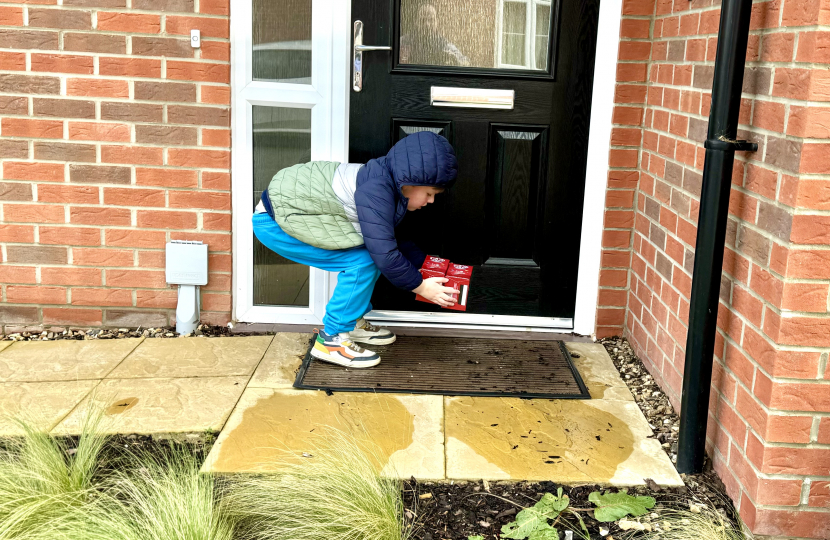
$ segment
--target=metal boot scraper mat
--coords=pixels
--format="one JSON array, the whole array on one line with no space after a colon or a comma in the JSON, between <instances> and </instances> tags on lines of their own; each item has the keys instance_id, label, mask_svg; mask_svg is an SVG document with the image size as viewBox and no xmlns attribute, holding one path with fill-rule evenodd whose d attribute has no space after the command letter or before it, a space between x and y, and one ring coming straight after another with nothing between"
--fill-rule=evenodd
<instances>
[{"instance_id":1,"label":"metal boot scraper mat","mask_svg":"<svg viewBox=\"0 0 830 540\"><path fill-rule=\"evenodd\" d=\"M322 390L337 392L372 392L425 394L461 396L512 397L547 399L591 399L587 389L562 341L534 341L408 336L399 336L392 345L370 348L381 356L382 362L377 366L365 369L346 368L315 359L307 352L294 384L294 388Z\"/></svg>"}]
</instances>

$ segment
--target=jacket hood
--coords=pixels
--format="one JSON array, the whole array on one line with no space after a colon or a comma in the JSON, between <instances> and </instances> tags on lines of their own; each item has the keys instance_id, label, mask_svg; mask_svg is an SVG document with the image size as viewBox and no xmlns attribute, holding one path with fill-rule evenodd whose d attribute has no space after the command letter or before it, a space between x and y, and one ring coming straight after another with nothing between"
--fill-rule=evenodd
<instances>
[{"instance_id":1,"label":"jacket hood","mask_svg":"<svg viewBox=\"0 0 830 540\"><path fill-rule=\"evenodd\" d=\"M432 132L422 131L410 135L402 139L392 147L386 157L386 164L394 179L400 193L402 185L414 185L433 186L445 188L449 187L455 182L457 175L457 161L454 150L445 138Z\"/></svg>"}]
</instances>

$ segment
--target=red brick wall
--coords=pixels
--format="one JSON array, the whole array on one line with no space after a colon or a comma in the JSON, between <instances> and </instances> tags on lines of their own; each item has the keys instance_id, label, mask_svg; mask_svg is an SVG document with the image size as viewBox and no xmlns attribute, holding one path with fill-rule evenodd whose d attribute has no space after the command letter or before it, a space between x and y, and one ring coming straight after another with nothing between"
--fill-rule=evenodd
<instances>
[{"instance_id":1,"label":"red brick wall","mask_svg":"<svg viewBox=\"0 0 830 540\"><path fill-rule=\"evenodd\" d=\"M29 325L62 325L157 326L175 323L176 290L165 285L164 242L174 239L203 240L210 245L210 279L202 294L203 321L225 323L231 315L231 264L229 0L130 0L89 0L38 0L0 5L0 155L3 176L0 182L0 330ZM201 29L202 48L193 50L189 41L190 29Z\"/></svg>"},{"instance_id":2,"label":"red brick wall","mask_svg":"<svg viewBox=\"0 0 830 540\"><path fill-rule=\"evenodd\" d=\"M830 395L828 290L830 285L830 102L830 4L827 0L770 0L754 3L738 136L759 143L758 153L739 153L734 170L723 272L708 444L715 466L750 527L758 534L794 538L830 538ZM720 4L711 0L624 0L606 219L606 230L597 332L601 335L624 333L679 408L698 208Z\"/></svg>"}]
</instances>

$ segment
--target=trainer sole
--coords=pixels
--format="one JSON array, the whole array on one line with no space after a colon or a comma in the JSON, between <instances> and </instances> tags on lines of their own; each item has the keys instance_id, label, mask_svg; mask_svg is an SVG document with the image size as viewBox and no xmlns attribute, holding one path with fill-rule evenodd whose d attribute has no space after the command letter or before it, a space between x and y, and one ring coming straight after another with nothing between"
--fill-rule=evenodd
<instances>
[{"instance_id":1,"label":"trainer sole","mask_svg":"<svg viewBox=\"0 0 830 540\"><path fill-rule=\"evenodd\" d=\"M362 360L357 362L346 358L334 356L324 353L312 347L311 352L311 356L319 360L345 367L349 367L359 369L373 367L379 364L381 360L380 356L374 360Z\"/></svg>"},{"instance_id":2,"label":"trainer sole","mask_svg":"<svg viewBox=\"0 0 830 540\"><path fill-rule=\"evenodd\" d=\"M355 337L350 335L350 339L352 342L373 345L386 345L394 343L396 340L396 335L393 334L391 337L383 338L374 338L368 337L364 338L360 337Z\"/></svg>"}]
</instances>

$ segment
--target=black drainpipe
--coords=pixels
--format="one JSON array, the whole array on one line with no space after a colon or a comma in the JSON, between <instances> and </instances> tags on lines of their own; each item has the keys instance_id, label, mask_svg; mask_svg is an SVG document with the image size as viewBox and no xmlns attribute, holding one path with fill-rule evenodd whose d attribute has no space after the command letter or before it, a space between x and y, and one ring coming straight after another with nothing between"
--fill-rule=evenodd
<instances>
[{"instance_id":1,"label":"black drainpipe","mask_svg":"<svg viewBox=\"0 0 830 540\"><path fill-rule=\"evenodd\" d=\"M735 151L757 151L757 144L736 140L741 95L749 29L752 0L723 0L722 4L713 82L712 97L704 164L690 304L678 446L677 468L680 473L695 473L703 470L719 296L732 173Z\"/></svg>"}]
</instances>

